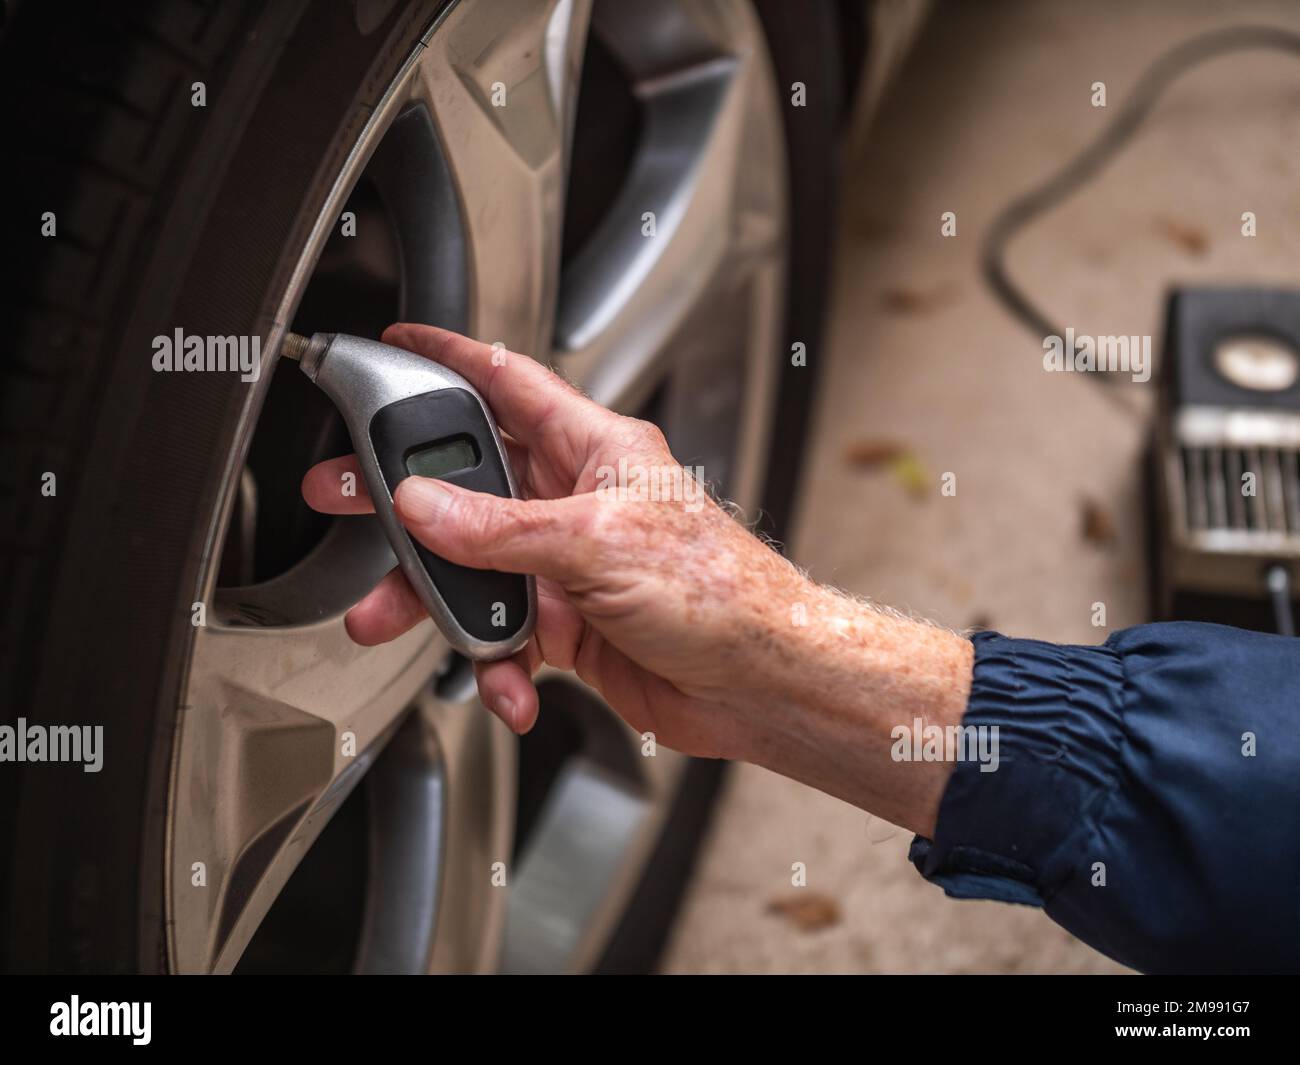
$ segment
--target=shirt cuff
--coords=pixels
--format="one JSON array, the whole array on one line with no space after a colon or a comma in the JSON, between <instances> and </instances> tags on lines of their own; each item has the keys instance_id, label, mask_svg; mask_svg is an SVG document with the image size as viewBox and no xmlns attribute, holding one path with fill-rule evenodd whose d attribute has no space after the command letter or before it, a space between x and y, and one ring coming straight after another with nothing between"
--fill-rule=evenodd
<instances>
[{"instance_id":1,"label":"shirt cuff","mask_svg":"<svg viewBox=\"0 0 1300 1065\"><path fill-rule=\"evenodd\" d=\"M1123 666L1117 653L1108 647L1057 645L981 631L972 637L975 653L972 688L962 727L987 729L979 749L995 753L995 759L958 761L940 803L934 840L915 837L908 856L921 874L953 897L990 899L1043 907L1069 878L1105 800L1113 791L1122 733Z\"/></svg>"}]
</instances>

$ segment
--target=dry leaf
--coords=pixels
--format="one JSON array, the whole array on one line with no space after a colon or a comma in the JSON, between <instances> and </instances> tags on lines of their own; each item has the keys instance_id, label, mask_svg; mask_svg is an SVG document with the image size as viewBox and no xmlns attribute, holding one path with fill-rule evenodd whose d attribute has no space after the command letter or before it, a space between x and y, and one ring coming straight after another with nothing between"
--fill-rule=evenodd
<instances>
[{"instance_id":1,"label":"dry leaf","mask_svg":"<svg viewBox=\"0 0 1300 1065\"><path fill-rule=\"evenodd\" d=\"M912 452L902 454L892 462L890 468L894 476L910 497L919 500L929 499L932 489L930 474L921 461Z\"/></svg>"},{"instance_id":2,"label":"dry leaf","mask_svg":"<svg viewBox=\"0 0 1300 1065\"><path fill-rule=\"evenodd\" d=\"M849 446L845 454L846 462L853 467L866 470L886 466L907 493L918 500L930 497L931 481L929 472L917 456L903 445L894 441L881 439L860 441Z\"/></svg>"},{"instance_id":3,"label":"dry leaf","mask_svg":"<svg viewBox=\"0 0 1300 1065\"><path fill-rule=\"evenodd\" d=\"M1099 547L1105 547L1113 545L1118 540L1114 522L1108 510L1095 500L1085 498L1081 503L1081 535L1085 541Z\"/></svg>"},{"instance_id":4,"label":"dry leaf","mask_svg":"<svg viewBox=\"0 0 1300 1065\"><path fill-rule=\"evenodd\" d=\"M831 897L802 889L798 894L769 901L766 911L784 918L799 930L805 932L814 932L838 925L841 920L841 912L837 902Z\"/></svg>"},{"instance_id":5,"label":"dry leaf","mask_svg":"<svg viewBox=\"0 0 1300 1065\"><path fill-rule=\"evenodd\" d=\"M950 301L953 286L946 284L942 284L928 289L923 289L907 286L895 286L884 291L882 301L886 311L902 314L925 313L935 309Z\"/></svg>"},{"instance_id":6,"label":"dry leaf","mask_svg":"<svg viewBox=\"0 0 1300 1065\"><path fill-rule=\"evenodd\" d=\"M1155 219L1155 229L1163 236L1181 248L1190 255L1203 256L1208 250L1209 241L1203 230L1189 223L1173 219L1163 217Z\"/></svg>"},{"instance_id":7,"label":"dry leaf","mask_svg":"<svg viewBox=\"0 0 1300 1065\"><path fill-rule=\"evenodd\" d=\"M906 449L899 443L887 440L865 440L850 445L845 454L846 461L851 465L860 468L872 468L897 459L905 453Z\"/></svg>"}]
</instances>

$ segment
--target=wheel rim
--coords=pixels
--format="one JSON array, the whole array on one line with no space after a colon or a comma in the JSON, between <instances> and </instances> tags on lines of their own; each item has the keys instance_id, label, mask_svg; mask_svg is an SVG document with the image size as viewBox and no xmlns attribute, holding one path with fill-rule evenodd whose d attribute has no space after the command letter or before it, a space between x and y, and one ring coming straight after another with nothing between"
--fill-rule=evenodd
<instances>
[{"instance_id":1,"label":"wheel rim","mask_svg":"<svg viewBox=\"0 0 1300 1065\"><path fill-rule=\"evenodd\" d=\"M784 149L761 29L744 2L624 4L563 0L543 6L519 4L453 6L417 46L360 136L279 304L271 345L287 327L335 329L338 322L296 322L299 304L329 280L338 216L369 187L392 220L398 318L429 321L522 351L545 354L603 404L660 419L681 461L702 466L741 506L754 506L764 461L780 324L784 241ZM245 560L259 514L257 486L244 464L257 429L271 414L266 379L250 394L207 555L202 596L209 613L195 638L174 752L169 807L167 902L172 968L192 972L233 970L298 867L365 777L364 849L340 849L367 870L350 967L367 971L583 969L593 964L640 876L674 793L684 761L665 750L643 758L641 740L574 678L549 671L538 677L545 721L567 721L566 756L548 769L546 791L521 795L529 831L514 839L519 753L514 737L476 703L471 677L428 623L377 649L356 647L343 630L342 614L393 562L370 519L340 519L287 570L259 580ZM620 190L560 276L571 143L589 31L618 59L642 114L642 134ZM655 236L642 237L644 213L655 215Z\"/></svg>"}]
</instances>

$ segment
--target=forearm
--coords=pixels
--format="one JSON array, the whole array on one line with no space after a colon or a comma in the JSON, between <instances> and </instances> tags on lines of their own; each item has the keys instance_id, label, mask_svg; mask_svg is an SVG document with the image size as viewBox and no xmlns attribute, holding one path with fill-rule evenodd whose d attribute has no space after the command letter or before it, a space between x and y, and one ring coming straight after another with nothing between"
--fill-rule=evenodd
<instances>
[{"instance_id":1,"label":"forearm","mask_svg":"<svg viewBox=\"0 0 1300 1065\"><path fill-rule=\"evenodd\" d=\"M759 706L749 740L745 759L834 795L888 821L924 835L932 835L942 793L953 768L949 760L895 760L895 729L901 725L911 734L915 722L945 728L960 724L970 691L973 651L969 641L944 629L883 612L830 590L809 584L808 601L787 612L786 632L775 631L769 645L774 649L756 675ZM771 623L778 628L783 622L777 613Z\"/></svg>"}]
</instances>

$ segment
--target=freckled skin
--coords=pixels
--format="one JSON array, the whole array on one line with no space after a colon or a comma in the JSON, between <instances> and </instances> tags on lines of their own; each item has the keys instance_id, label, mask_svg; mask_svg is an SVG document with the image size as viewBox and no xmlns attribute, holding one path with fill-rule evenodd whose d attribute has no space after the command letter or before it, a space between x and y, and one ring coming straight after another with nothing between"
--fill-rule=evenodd
<instances>
[{"instance_id":1,"label":"freckled skin","mask_svg":"<svg viewBox=\"0 0 1300 1065\"><path fill-rule=\"evenodd\" d=\"M414 477L400 484L395 499L398 516L428 549L462 564L538 575L538 631L528 647L508 660L475 667L482 701L520 733L537 719L537 697L530 678L543 662L575 671L639 732L654 732L658 743L697 756L747 760L821 789L906 828L930 835L951 765L943 762L896 762L890 758L891 728L918 718L937 725L959 724L969 693L973 653L970 642L946 630L884 612L812 581L710 499L650 500L597 491L604 469L675 470L676 463L656 426L612 414L534 361L490 347L431 327L398 324L382 340L441 361L476 385L501 423L525 499L505 500ZM348 632L360 644L384 643L428 618L399 570L393 571L348 614ZM303 495L318 510L335 513L369 512L373 506L358 477L355 497L342 496L343 474L359 470L353 455L319 464L304 476ZM807 623L794 623L800 603Z\"/></svg>"}]
</instances>

